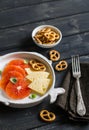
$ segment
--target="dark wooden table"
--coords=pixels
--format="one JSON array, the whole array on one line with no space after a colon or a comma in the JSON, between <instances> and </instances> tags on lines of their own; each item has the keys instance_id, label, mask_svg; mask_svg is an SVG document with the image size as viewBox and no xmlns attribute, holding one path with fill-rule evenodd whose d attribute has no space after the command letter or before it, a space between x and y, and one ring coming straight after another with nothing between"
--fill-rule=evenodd
<instances>
[{"instance_id":1,"label":"dark wooden table","mask_svg":"<svg viewBox=\"0 0 89 130\"><path fill-rule=\"evenodd\" d=\"M49 58L48 55L50 49L43 49L36 46L32 40L31 35L32 31L35 27L39 25L48 24L53 25L57 27L62 31L63 37L62 41L59 45L53 48L59 51L61 55L61 59L64 59L68 61L68 63L71 62L71 55L78 54L80 55L82 61L83 60L89 60L89 56L88 58L89 52L89 0L0 0L0 55L3 55L11 52L22 51L33 51L38 52ZM89 130L89 125L88 123L74 122L68 119L67 114L54 104L50 104L49 101L49 97L47 97L43 102L35 107L19 109L15 108L11 108L4 105L4 104L0 103L0 130L54 130L85 130ZM43 122L39 117L39 113L42 109L46 109L55 113L56 115L56 119L54 122L50 123ZM65 72L60 73L55 71L56 77L56 82L55 87L56 87L60 86L64 76ZM55 64L56 63L53 63L53 68Z\"/></svg>"}]
</instances>

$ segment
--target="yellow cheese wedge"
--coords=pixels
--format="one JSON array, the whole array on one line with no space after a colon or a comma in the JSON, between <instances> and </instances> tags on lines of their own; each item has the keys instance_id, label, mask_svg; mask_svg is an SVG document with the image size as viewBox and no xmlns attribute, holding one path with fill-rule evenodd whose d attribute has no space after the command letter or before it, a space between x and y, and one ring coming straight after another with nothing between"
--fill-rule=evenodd
<instances>
[{"instance_id":1,"label":"yellow cheese wedge","mask_svg":"<svg viewBox=\"0 0 89 130\"><path fill-rule=\"evenodd\" d=\"M39 71L32 71L28 69L27 71L28 75L26 77L28 80L33 81L38 78L49 78L47 77L51 74L49 72L41 71L37 72Z\"/></svg>"},{"instance_id":2,"label":"yellow cheese wedge","mask_svg":"<svg viewBox=\"0 0 89 130\"><path fill-rule=\"evenodd\" d=\"M28 75L32 72L36 72L36 71L30 68L25 68L25 72L26 71Z\"/></svg>"},{"instance_id":3,"label":"yellow cheese wedge","mask_svg":"<svg viewBox=\"0 0 89 130\"><path fill-rule=\"evenodd\" d=\"M37 93L41 95L44 95L45 94L47 90L50 85L50 79L42 78L38 78L34 80L28 87L30 88Z\"/></svg>"}]
</instances>

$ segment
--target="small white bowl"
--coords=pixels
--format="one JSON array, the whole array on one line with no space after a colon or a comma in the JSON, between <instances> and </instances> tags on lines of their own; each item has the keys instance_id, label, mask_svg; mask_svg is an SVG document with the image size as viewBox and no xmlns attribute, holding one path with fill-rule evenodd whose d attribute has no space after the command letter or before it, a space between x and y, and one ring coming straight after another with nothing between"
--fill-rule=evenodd
<instances>
[{"instance_id":1,"label":"small white bowl","mask_svg":"<svg viewBox=\"0 0 89 130\"><path fill-rule=\"evenodd\" d=\"M43 25L36 27L32 32L32 38L35 44L39 46L39 47L46 48L51 48L59 44L62 39L62 34L60 30L54 26L50 25ZM45 27L50 28L59 34L60 37L55 43L51 44L48 43L46 44L47 43L43 44L38 43L34 37L35 37L36 33L44 28L47 28Z\"/></svg>"}]
</instances>

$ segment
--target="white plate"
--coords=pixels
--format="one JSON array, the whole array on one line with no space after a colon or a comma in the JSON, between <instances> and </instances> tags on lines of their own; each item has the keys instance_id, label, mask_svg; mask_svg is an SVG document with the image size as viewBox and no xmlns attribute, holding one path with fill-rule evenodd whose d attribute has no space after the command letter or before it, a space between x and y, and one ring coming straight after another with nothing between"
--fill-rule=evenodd
<instances>
[{"instance_id":1,"label":"white plate","mask_svg":"<svg viewBox=\"0 0 89 130\"><path fill-rule=\"evenodd\" d=\"M52 66L50 61L47 58L40 54L35 52L13 52L15 53L10 53L0 57L0 68L3 72L3 70L6 64L10 61L14 59L22 58L23 59L36 59L40 61L41 62L46 65L47 69L47 70L50 74L51 75L52 83L50 87L50 88L45 95L41 96L39 96L35 99L31 99L28 97L25 98L20 100L13 100L7 97L5 93L1 90L3 89L0 89L0 102L4 103L4 104L12 107L21 108L29 107L34 106L40 103L46 96L50 95L51 97L51 102L54 102L55 101L58 94L64 93L64 89L60 88L56 89L54 89L55 81L55 77L54 70Z\"/></svg>"}]
</instances>

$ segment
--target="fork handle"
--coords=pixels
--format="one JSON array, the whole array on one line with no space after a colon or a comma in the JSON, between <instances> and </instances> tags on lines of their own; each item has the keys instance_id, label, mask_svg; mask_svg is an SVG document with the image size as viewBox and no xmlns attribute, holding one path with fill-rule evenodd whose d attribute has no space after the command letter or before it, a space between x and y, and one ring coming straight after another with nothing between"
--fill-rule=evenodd
<instances>
[{"instance_id":1,"label":"fork handle","mask_svg":"<svg viewBox=\"0 0 89 130\"><path fill-rule=\"evenodd\" d=\"M80 86L79 78L77 78L77 112L80 116L84 116L86 112L85 104L84 103L81 91Z\"/></svg>"}]
</instances>

